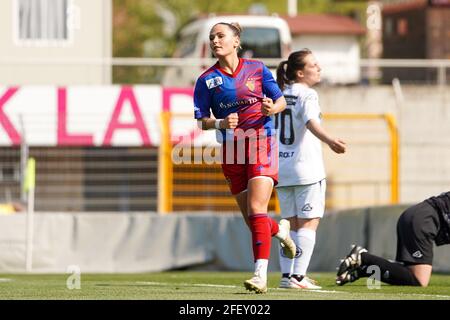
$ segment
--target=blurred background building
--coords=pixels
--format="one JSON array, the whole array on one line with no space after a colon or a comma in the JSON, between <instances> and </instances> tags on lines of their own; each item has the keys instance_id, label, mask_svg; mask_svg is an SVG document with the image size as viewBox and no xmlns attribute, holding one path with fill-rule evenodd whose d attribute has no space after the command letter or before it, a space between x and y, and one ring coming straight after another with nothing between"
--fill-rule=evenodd
<instances>
[{"instance_id":1,"label":"blurred background building","mask_svg":"<svg viewBox=\"0 0 450 320\"><path fill-rule=\"evenodd\" d=\"M356 84L361 81L360 66L360 57L361 53L360 42L360 37L366 34L365 28L357 21L347 16L341 15L319 14L300 14L292 17L286 16L285 18L289 26L292 36L292 50L296 51L306 47L311 49L323 67L322 81L326 83L339 84Z\"/></svg>"},{"instance_id":2,"label":"blurred background building","mask_svg":"<svg viewBox=\"0 0 450 320\"><path fill-rule=\"evenodd\" d=\"M450 9L448 1L433 1L418 0L414 1L404 1L396 3L385 4L382 9L383 31L383 53L382 57L385 59L450 59L450 40L449 36L450 24ZM405 83L425 83L434 81L438 78L444 78L448 79L450 75L450 70L437 70L434 68L407 69L401 70L391 68L383 71L383 83L391 83L393 78L397 78Z\"/></svg>"},{"instance_id":3,"label":"blurred background building","mask_svg":"<svg viewBox=\"0 0 450 320\"><path fill-rule=\"evenodd\" d=\"M49 84L68 85L111 84L111 67L106 61L112 57L112 1L62 0L8 0L0 2L0 14L3 26L0 31L0 50L1 54L0 69L0 83L16 85L42 85Z\"/></svg>"}]
</instances>

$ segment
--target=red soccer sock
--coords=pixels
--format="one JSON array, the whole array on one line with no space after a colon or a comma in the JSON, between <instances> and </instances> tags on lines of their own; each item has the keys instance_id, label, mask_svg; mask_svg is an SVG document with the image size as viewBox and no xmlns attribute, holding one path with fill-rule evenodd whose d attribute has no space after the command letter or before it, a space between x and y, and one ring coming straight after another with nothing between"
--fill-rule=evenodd
<instances>
[{"instance_id":1,"label":"red soccer sock","mask_svg":"<svg viewBox=\"0 0 450 320\"><path fill-rule=\"evenodd\" d=\"M252 234L252 244L254 257L255 261L258 259L269 259L270 255L271 243L271 224L270 219L267 214L255 214L249 216L250 227Z\"/></svg>"}]
</instances>

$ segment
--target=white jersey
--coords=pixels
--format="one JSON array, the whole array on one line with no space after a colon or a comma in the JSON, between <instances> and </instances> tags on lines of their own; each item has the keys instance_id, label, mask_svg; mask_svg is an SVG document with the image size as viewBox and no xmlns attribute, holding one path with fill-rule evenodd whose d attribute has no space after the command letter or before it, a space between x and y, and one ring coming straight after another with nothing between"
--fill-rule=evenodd
<instances>
[{"instance_id":1,"label":"white jersey","mask_svg":"<svg viewBox=\"0 0 450 320\"><path fill-rule=\"evenodd\" d=\"M319 104L317 92L313 89L309 88L302 84L296 83L285 87L283 93L287 103L286 109L282 112L276 115L276 127L278 128L279 148L279 183L276 187L312 184L322 180L326 176L324 167L321 141L308 130L306 126L307 122L312 119L321 122L321 112Z\"/></svg>"}]
</instances>

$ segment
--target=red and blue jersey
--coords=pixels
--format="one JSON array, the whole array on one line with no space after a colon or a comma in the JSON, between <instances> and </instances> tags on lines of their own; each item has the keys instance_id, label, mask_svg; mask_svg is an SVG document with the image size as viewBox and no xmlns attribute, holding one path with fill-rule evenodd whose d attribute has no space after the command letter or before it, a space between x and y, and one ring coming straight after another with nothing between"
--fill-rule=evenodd
<instances>
[{"instance_id":1,"label":"red and blue jersey","mask_svg":"<svg viewBox=\"0 0 450 320\"><path fill-rule=\"evenodd\" d=\"M210 117L212 112L215 118L219 119L223 119L231 113L238 113L239 119L237 128L244 130L251 129L265 129L267 135L272 135L274 127L271 117L261 114L262 99L265 97L271 98L274 102L283 95L282 93L268 68L261 61L244 59L239 59L239 65L232 75L221 69L218 62L201 75L197 80L194 92L194 115L196 119L200 119L204 117ZM226 130L221 130L223 134Z\"/></svg>"}]
</instances>

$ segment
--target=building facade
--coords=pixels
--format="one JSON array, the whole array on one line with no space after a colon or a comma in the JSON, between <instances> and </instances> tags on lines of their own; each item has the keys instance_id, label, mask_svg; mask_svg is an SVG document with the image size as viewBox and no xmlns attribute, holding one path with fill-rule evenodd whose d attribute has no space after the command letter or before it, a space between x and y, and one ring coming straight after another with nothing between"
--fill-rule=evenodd
<instances>
[{"instance_id":1,"label":"building facade","mask_svg":"<svg viewBox=\"0 0 450 320\"><path fill-rule=\"evenodd\" d=\"M352 84L360 82L361 78L360 69L360 50L359 37L365 34L365 29L356 21L346 16L323 14L302 14L294 17L284 17L290 28L292 36L292 50L296 51L306 47L312 50L322 68L322 81L334 84Z\"/></svg>"},{"instance_id":2,"label":"building facade","mask_svg":"<svg viewBox=\"0 0 450 320\"><path fill-rule=\"evenodd\" d=\"M440 1L412 0L394 3L384 5L382 10L383 30L383 59L450 59L450 2ZM432 83L437 78L436 73L436 68L405 68L401 69L387 68L383 71L383 83L390 83L395 76L403 82L416 83ZM450 76L450 72L447 70L447 77Z\"/></svg>"},{"instance_id":3,"label":"building facade","mask_svg":"<svg viewBox=\"0 0 450 320\"><path fill-rule=\"evenodd\" d=\"M0 31L0 84L9 85L59 84L63 85L82 84L111 84L111 67L105 63L105 59L111 58L112 42L112 5L111 0L90 1L86 0L5 0L0 2L0 20L2 24Z\"/></svg>"}]
</instances>

